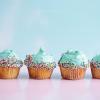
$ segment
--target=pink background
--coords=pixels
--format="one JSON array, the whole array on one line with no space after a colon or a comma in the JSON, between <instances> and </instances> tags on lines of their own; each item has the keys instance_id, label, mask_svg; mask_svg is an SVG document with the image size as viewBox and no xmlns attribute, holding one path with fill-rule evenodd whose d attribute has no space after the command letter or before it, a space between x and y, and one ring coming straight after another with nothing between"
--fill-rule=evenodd
<instances>
[{"instance_id":1,"label":"pink background","mask_svg":"<svg viewBox=\"0 0 100 100\"><path fill-rule=\"evenodd\" d=\"M100 80L95 79L91 79L91 74L89 68L87 71L85 79L81 80L62 80L60 74L59 69L55 69L51 79L49 80L39 80L29 79L28 77L28 73L26 68L24 67L22 68L21 69L20 74L18 79L10 80L0 80L0 100L100 100Z\"/></svg>"}]
</instances>

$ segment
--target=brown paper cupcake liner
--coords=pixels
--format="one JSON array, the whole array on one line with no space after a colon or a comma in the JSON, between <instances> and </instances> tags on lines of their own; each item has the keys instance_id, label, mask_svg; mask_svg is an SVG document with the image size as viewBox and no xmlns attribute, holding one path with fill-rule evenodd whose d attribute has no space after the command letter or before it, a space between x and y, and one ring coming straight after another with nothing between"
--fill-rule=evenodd
<instances>
[{"instance_id":1,"label":"brown paper cupcake liner","mask_svg":"<svg viewBox=\"0 0 100 100\"><path fill-rule=\"evenodd\" d=\"M74 80L83 79L85 76L86 68L71 68L65 67L60 65L60 67L61 75L63 79Z\"/></svg>"},{"instance_id":2,"label":"brown paper cupcake liner","mask_svg":"<svg viewBox=\"0 0 100 100\"><path fill-rule=\"evenodd\" d=\"M91 65L91 68L92 78L100 79L100 68L92 67Z\"/></svg>"},{"instance_id":3,"label":"brown paper cupcake liner","mask_svg":"<svg viewBox=\"0 0 100 100\"><path fill-rule=\"evenodd\" d=\"M28 67L29 77L35 79L50 79L54 68L50 68L42 67Z\"/></svg>"},{"instance_id":4,"label":"brown paper cupcake liner","mask_svg":"<svg viewBox=\"0 0 100 100\"><path fill-rule=\"evenodd\" d=\"M8 67L4 66L6 67L0 67L0 79L16 79L18 76L20 68L18 67Z\"/></svg>"}]
</instances>

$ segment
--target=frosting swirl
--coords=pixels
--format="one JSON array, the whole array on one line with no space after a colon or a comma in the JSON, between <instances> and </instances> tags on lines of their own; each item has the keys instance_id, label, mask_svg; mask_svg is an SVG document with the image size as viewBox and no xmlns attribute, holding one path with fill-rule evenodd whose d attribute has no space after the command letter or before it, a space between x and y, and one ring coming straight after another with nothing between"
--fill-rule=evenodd
<instances>
[{"instance_id":1,"label":"frosting swirl","mask_svg":"<svg viewBox=\"0 0 100 100\"><path fill-rule=\"evenodd\" d=\"M67 66L74 67L83 67L88 66L88 60L84 54L78 51L76 51L70 50L72 51L68 51L63 54L59 61L59 64L65 64L66 66L67 68Z\"/></svg>"},{"instance_id":2,"label":"frosting swirl","mask_svg":"<svg viewBox=\"0 0 100 100\"><path fill-rule=\"evenodd\" d=\"M29 66L27 67L32 66L33 63L34 67L36 65L47 65L49 67L54 67L55 65L55 63L53 57L45 53L43 49L40 48L38 52L36 53L38 54L28 55L27 54L25 61L24 60L25 65Z\"/></svg>"},{"instance_id":3,"label":"frosting swirl","mask_svg":"<svg viewBox=\"0 0 100 100\"><path fill-rule=\"evenodd\" d=\"M0 53L0 66L3 67L1 66L5 66L9 67L7 66L12 67L12 66L15 67L13 66L18 67L22 67L23 63L15 53L13 50L5 50L1 52Z\"/></svg>"},{"instance_id":4,"label":"frosting swirl","mask_svg":"<svg viewBox=\"0 0 100 100\"><path fill-rule=\"evenodd\" d=\"M94 56L91 61L90 63L91 63L93 67L95 67L100 68L100 54L95 56Z\"/></svg>"}]
</instances>

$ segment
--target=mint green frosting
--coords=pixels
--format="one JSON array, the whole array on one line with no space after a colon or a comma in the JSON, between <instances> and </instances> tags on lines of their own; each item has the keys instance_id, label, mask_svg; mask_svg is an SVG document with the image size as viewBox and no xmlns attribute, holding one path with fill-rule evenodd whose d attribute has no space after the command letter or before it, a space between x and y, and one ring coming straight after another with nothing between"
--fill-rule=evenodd
<instances>
[{"instance_id":1,"label":"mint green frosting","mask_svg":"<svg viewBox=\"0 0 100 100\"><path fill-rule=\"evenodd\" d=\"M15 67L13 66L18 67L22 67L23 65L22 59L21 61L18 56L17 56L13 50L5 50L1 52L0 53L0 67L5 66L9 67L7 66L12 67L10 66Z\"/></svg>"},{"instance_id":2,"label":"mint green frosting","mask_svg":"<svg viewBox=\"0 0 100 100\"><path fill-rule=\"evenodd\" d=\"M5 50L1 52L0 53L0 59L8 59L14 57L18 59L20 58L15 54L16 53L12 51L14 50Z\"/></svg>"},{"instance_id":3,"label":"mint green frosting","mask_svg":"<svg viewBox=\"0 0 100 100\"><path fill-rule=\"evenodd\" d=\"M93 57L91 61L92 62L100 63L100 55L97 55Z\"/></svg>"},{"instance_id":4,"label":"mint green frosting","mask_svg":"<svg viewBox=\"0 0 100 100\"><path fill-rule=\"evenodd\" d=\"M59 63L62 64L69 64L75 66L82 66L82 67L88 64L88 60L84 54L78 51L74 51L73 50L69 51L66 51L68 52L64 53L60 59Z\"/></svg>"},{"instance_id":5,"label":"mint green frosting","mask_svg":"<svg viewBox=\"0 0 100 100\"><path fill-rule=\"evenodd\" d=\"M36 64L45 63L49 64L47 63L53 63L54 61L53 57L45 53L43 49L40 48L40 49L37 54L33 54L32 56L33 62Z\"/></svg>"}]
</instances>

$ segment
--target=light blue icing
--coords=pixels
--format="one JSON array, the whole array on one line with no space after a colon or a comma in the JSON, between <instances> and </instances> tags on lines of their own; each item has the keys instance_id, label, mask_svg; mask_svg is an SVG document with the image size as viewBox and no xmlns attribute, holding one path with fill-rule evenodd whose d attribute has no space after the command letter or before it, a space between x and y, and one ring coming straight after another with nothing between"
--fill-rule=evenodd
<instances>
[{"instance_id":1,"label":"light blue icing","mask_svg":"<svg viewBox=\"0 0 100 100\"><path fill-rule=\"evenodd\" d=\"M67 64L78 66L84 66L88 64L88 60L84 54L78 51L76 51L70 50L72 51L67 51L67 52L63 54L59 62L60 63L64 64L62 63Z\"/></svg>"},{"instance_id":2,"label":"light blue icing","mask_svg":"<svg viewBox=\"0 0 100 100\"><path fill-rule=\"evenodd\" d=\"M97 55L93 57L91 61L91 62L100 63L100 55Z\"/></svg>"},{"instance_id":3,"label":"light blue icing","mask_svg":"<svg viewBox=\"0 0 100 100\"><path fill-rule=\"evenodd\" d=\"M43 49L40 48L40 49L37 54L33 54L32 56L33 62L36 64L45 63L49 64L47 63L53 63L54 61L53 57L45 53Z\"/></svg>"},{"instance_id":4,"label":"light blue icing","mask_svg":"<svg viewBox=\"0 0 100 100\"><path fill-rule=\"evenodd\" d=\"M7 66L12 67L10 66L22 67L23 63L22 60L20 60L18 56L17 56L13 50L5 50L1 52L0 53L0 66L2 67L3 66ZM6 63L5 64L5 62L6 62Z\"/></svg>"},{"instance_id":5,"label":"light blue icing","mask_svg":"<svg viewBox=\"0 0 100 100\"><path fill-rule=\"evenodd\" d=\"M19 59L19 57L15 54L16 53L12 51L14 50L5 50L1 52L0 53L0 59L8 59L14 57L17 59Z\"/></svg>"}]
</instances>

